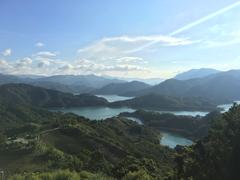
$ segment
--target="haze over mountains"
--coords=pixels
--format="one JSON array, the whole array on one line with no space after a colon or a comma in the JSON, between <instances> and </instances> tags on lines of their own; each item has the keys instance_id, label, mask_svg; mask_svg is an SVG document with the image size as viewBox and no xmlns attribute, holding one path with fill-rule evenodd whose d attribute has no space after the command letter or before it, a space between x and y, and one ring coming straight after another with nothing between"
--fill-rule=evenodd
<instances>
[{"instance_id":1,"label":"haze over mountains","mask_svg":"<svg viewBox=\"0 0 240 180\"><path fill-rule=\"evenodd\" d=\"M221 71L213 69L207 68L201 68L199 69L192 69L188 71L178 74L174 77L174 79L181 80L185 80L197 78L200 78L215 74L216 74L220 72L221 72Z\"/></svg>"},{"instance_id":2,"label":"haze over mountains","mask_svg":"<svg viewBox=\"0 0 240 180\"><path fill-rule=\"evenodd\" d=\"M20 76L8 75L0 74L0 84L17 83L23 83L64 92L77 93L79 94L84 93L108 95L116 94L117 95L133 97L151 94L155 94L180 98L183 97L191 97L202 98L210 101L215 104L231 102L240 99L240 94L238 90L240 87L240 70L220 71L212 69L194 69L178 75L171 79L166 80L156 85L152 86L143 82L137 81L133 81L129 82L118 79L107 77L103 77L92 75L81 75L77 76L71 75L62 75L46 77L38 76L26 76L28 75Z\"/></svg>"},{"instance_id":3,"label":"haze over mountains","mask_svg":"<svg viewBox=\"0 0 240 180\"><path fill-rule=\"evenodd\" d=\"M239 80L240 82L240 70L231 70L231 71L216 73L218 74L213 74L205 77L186 80L169 79L157 85L144 90L133 93L127 94L130 96L135 94L135 96L140 96L152 93L156 94L172 96L177 97L199 97L207 99L212 102L217 103L225 103L234 101L240 99L240 95L239 91L240 85Z\"/></svg>"},{"instance_id":4,"label":"haze over mountains","mask_svg":"<svg viewBox=\"0 0 240 180\"><path fill-rule=\"evenodd\" d=\"M209 155L213 151L212 160L219 153L219 149L223 149L225 155L230 150L225 147L235 148L239 142L239 138L235 140L232 136L237 137L239 129L239 117L240 107L234 107L227 113L223 115L218 111L211 112L204 117L198 116L176 116L169 113L157 113L152 110L183 111L196 111L200 110L209 112L215 110L218 103L231 101L240 98L239 88L240 70L233 70L225 72L221 72L202 77L185 80L169 79L157 85L153 86L138 81L126 82L120 80L89 76L80 77L70 76L44 77L0 75L0 125L0 158L5 160L0 165L5 167L4 171L13 176L16 172L25 177L25 172L36 173L50 171L55 172L60 169L70 168L77 172L83 170L95 173L100 172L105 174L100 177L108 176L117 179L123 179L133 168L142 169L153 179L167 179L174 176L174 172L186 172L176 168L178 164L174 159L181 158L192 158L191 162L198 167L199 159L203 160L202 168L207 164L208 160L202 150L206 150ZM90 106L94 107L115 108L126 106L139 110L132 113L125 112L116 117L97 121L91 120L71 113L51 112L45 108L59 107L60 108L77 107L89 108ZM195 143L185 149L185 146L176 146L174 150L160 144L163 129L192 139ZM125 95L131 94L138 97L123 101L109 102L105 99L91 94L112 94ZM88 82L91 86L87 94L76 95L59 91L52 89L71 88L64 91L81 88ZM140 125L126 117L138 118L144 125ZM188 161L184 159L184 167L196 169L192 164L188 165ZM226 145L225 136L234 144ZM215 147L215 143L220 140L224 142ZM235 156L239 151L230 152ZM142 179L142 174L136 179ZM45 86L48 88L36 87L38 86ZM210 135L215 131L217 135ZM220 166L225 167L225 162ZM234 162L233 158L228 162ZM91 111L97 114L99 112ZM222 158L224 162L226 158ZM89 179L85 174L86 179Z\"/></svg>"},{"instance_id":5,"label":"haze over mountains","mask_svg":"<svg viewBox=\"0 0 240 180\"><path fill-rule=\"evenodd\" d=\"M24 75L19 76L9 75L0 74L0 84L17 83L22 83L29 84L41 87L57 90L65 92L78 93L83 93L90 92L95 89L100 88L111 83L123 83L124 81L118 79L108 78L92 75L81 75L77 76L73 75L61 75L45 77L42 76Z\"/></svg>"}]
</instances>

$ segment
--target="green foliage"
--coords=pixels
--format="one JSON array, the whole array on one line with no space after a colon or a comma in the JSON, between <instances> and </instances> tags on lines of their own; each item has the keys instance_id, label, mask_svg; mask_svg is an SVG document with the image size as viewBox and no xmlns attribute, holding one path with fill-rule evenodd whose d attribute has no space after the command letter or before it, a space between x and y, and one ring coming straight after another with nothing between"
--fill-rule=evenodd
<instances>
[{"instance_id":1,"label":"green foliage","mask_svg":"<svg viewBox=\"0 0 240 180\"><path fill-rule=\"evenodd\" d=\"M101 174L94 174L89 172L83 171L79 173L78 173L74 171L64 170L60 170L58 171L51 172L37 173L32 173L21 175L22 174L17 174L10 177L9 176L9 180L48 180L111 180L111 178Z\"/></svg>"},{"instance_id":2,"label":"green foliage","mask_svg":"<svg viewBox=\"0 0 240 180\"><path fill-rule=\"evenodd\" d=\"M109 103L103 98L102 98L88 94L83 94L74 96L73 94L60 92L60 91L51 90L24 84L6 84L8 85L4 85L0 86L0 104L8 104L12 106L17 104L20 105L29 105L41 107L67 107L72 106L70 107L83 106L91 106L106 105Z\"/></svg>"},{"instance_id":3,"label":"green foliage","mask_svg":"<svg viewBox=\"0 0 240 180\"><path fill-rule=\"evenodd\" d=\"M14 139L22 139L25 144L19 143L15 143L14 140L9 140L10 145L2 146L0 153L0 166L4 167L9 174L28 172L41 172L68 169L72 171L81 172L84 170L89 171L95 174L100 172L114 178L120 177L122 178L130 172L129 176L138 176L131 173L134 166L139 172L142 168L151 178L165 176L168 172L172 172L173 160L173 152L167 148L159 146L159 132L147 127L141 126L134 122L125 119L117 118L112 118L102 121L91 121L70 113L66 114L50 112L41 109L23 106L22 109L27 109L26 117L29 117L27 121L23 120L16 120L16 124L12 123L10 128L4 127L6 134ZM127 163L120 165L126 156L131 156L134 160L129 164ZM15 116L16 112L5 111ZM18 112L23 112L20 108ZM122 166L125 170L121 170Z\"/></svg>"},{"instance_id":4,"label":"green foliage","mask_svg":"<svg viewBox=\"0 0 240 180\"><path fill-rule=\"evenodd\" d=\"M109 105L114 106L129 106L135 108L145 108L149 109L166 110L207 110L205 111L213 110L216 108L216 104L212 103L201 98L195 97L183 97L185 98L179 97L175 97L163 95L155 94L148 94L143 96L139 96L135 98L127 100L114 102Z\"/></svg>"},{"instance_id":5,"label":"green foliage","mask_svg":"<svg viewBox=\"0 0 240 180\"><path fill-rule=\"evenodd\" d=\"M173 114L167 113L160 113L148 111L140 110L139 110L132 113L122 113L121 116L134 117L135 117L141 120L145 126L160 130L165 130L175 132L189 137L193 139L198 139L207 135L209 129L214 120L220 118L221 114L220 113L216 111L212 112L207 115L203 117L197 116L196 117L190 116L178 116Z\"/></svg>"},{"instance_id":6,"label":"green foliage","mask_svg":"<svg viewBox=\"0 0 240 180\"><path fill-rule=\"evenodd\" d=\"M5 135L1 134L0 135L0 145L4 144L6 142L7 138Z\"/></svg>"},{"instance_id":7,"label":"green foliage","mask_svg":"<svg viewBox=\"0 0 240 180\"><path fill-rule=\"evenodd\" d=\"M154 180L153 178L146 173L146 171L142 170L137 170L139 171L130 172L125 176L124 176L123 180L141 180L139 179L144 180Z\"/></svg>"},{"instance_id":8,"label":"green foliage","mask_svg":"<svg viewBox=\"0 0 240 180\"><path fill-rule=\"evenodd\" d=\"M178 154L176 158L177 165L176 178L179 179L208 180L216 179L220 180L239 179L240 175L239 169L240 169L240 110L240 106L233 105L229 112L225 113L221 119L217 119L213 124L208 136L197 143L193 146L189 148L183 148L178 150Z\"/></svg>"}]
</instances>

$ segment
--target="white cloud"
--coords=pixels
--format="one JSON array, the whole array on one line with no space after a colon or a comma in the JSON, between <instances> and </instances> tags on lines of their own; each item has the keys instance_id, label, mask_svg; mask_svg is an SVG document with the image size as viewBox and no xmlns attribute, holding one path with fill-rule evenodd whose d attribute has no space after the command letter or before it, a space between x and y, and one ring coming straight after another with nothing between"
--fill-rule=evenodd
<instances>
[{"instance_id":1,"label":"white cloud","mask_svg":"<svg viewBox=\"0 0 240 180\"><path fill-rule=\"evenodd\" d=\"M5 50L2 52L2 55L6 57L7 56L11 56L12 52L13 51L9 48Z\"/></svg>"},{"instance_id":2,"label":"white cloud","mask_svg":"<svg viewBox=\"0 0 240 180\"><path fill-rule=\"evenodd\" d=\"M123 62L123 64L127 63L132 64L146 64L149 62L140 57L135 57L129 56L127 57L122 57L117 59L117 62L122 64Z\"/></svg>"},{"instance_id":3,"label":"white cloud","mask_svg":"<svg viewBox=\"0 0 240 180\"><path fill-rule=\"evenodd\" d=\"M58 55L56 53L48 51L42 51L40 52L39 52L33 55L33 56L37 57L41 57L50 58L55 57Z\"/></svg>"},{"instance_id":4,"label":"white cloud","mask_svg":"<svg viewBox=\"0 0 240 180\"><path fill-rule=\"evenodd\" d=\"M31 58L27 57L26 57L22 59L17 63L23 66L30 65L31 65L33 61L32 60Z\"/></svg>"},{"instance_id":5,"label":"white cloud","mask_svg":"<svg viewBox=\"0 0 240 180\"><path fill-rule=\"evenodd\" d=\"M40 68L45 67L43 66L48 66L52 63L48 60L41 60L40 63L39 61L37 66Z\"/></svg>"},{"instance_id":6,"label":"white cloud","mask_svg":"<svg viewBox=\"0 0 240 180\"><path fill-rule=\"evenodd\" d=\"M188 39L184 38L178 38L167 36L157 35L154 35L150 36L138 36L134 37L124 36L105 38L95 42L88 46L80 49L79 48L78 53L83 54L96 54L96 53L100 55L105 54L107 53L110 57L116 54L130 54L135 52L140 51L148 46L152 43L157 44L164 47L169 46L167 47L174 46L183 46L192 44L197 42L194 42Z\"/></svg>"},{"instance_id":7,"label":"white cloud","mask_svg":"<svg viewBox=\"0 0 240 180\"><path fill-rule=\"evenodd\" d=\"M38 42L34 45L37 47L41 47L45 46L45 44L41 42Z\"/></svg>"},{"instance_id":8,"label":"white cloud","mask_svg":"<svg viewBox=\"0 0 240 180\"><path fill-rule=\"evenodd\" d=\"M3 60L0 60L0 64L1 66L5 66L8 65L7 61Z\"/></svg>"}]
</instances>

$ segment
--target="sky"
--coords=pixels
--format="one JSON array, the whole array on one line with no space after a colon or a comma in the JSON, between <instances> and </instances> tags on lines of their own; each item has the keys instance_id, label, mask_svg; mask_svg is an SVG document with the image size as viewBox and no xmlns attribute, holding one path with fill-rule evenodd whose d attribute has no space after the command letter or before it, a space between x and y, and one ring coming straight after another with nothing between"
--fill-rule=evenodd
<instances>
[{"instance_id":1,"label":"sky","mask_svg":"<svg viewBox=\"0 0 240 180\"><path fill-rule=\"evenodd\" d=\"M137 78L169 78L181 72L195 68L213 68L221 70L240 69L240 0L203 0L199 1L187 0L104 0L22 0L0 0L0 73L11 74L32 74L45 75L68 74L93 74L107 76Z\"/></svg>"}]
</instances>

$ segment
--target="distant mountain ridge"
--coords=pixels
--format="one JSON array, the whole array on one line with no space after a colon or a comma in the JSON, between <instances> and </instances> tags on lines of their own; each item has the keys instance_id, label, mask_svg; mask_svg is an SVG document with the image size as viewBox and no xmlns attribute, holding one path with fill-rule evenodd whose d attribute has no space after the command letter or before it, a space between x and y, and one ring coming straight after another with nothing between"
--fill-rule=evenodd
<instances>
[{"instance_id":1,"label":"distant mountain ridge","mask_svg":"<svg viewBox=\"0 0 240 180\"><path fill-rule=\"evenodd\" d=\"M213 74L206 77L193 79L185 80L170 79L163 82L158 85L152 87L138 92L135 92L135 96L141 96L146 95L151 93L170 96L179 97L199 97L207 99L215 103L229 103L240 99L240 70L231 70L231 71L216 73L218 74ZM129 94L127 95L131 96L134 94Z\"/></svg>"},{"instance_id":2,"label":"distant mountain ridge","mask_svg":"<svg viewBox=\"0 0 240 180\"><path fill-rule=\"evenodd\" d=\"M0 84L19 83L29 84L32 85L49 89L58 90L63 92L78 93L88 93L94 90L94 89L98 89L111 83L121 83L125 82L125 81L117 79L101 77L102 76L88 75L60 75L52 76L44 77L46 76L25 75L10 75L0 74Z\"/></svg>"},{"instance_id":3,"label":"distant mountain ridge","mask_svg":"<svg viewBox=\"0 0 240 180\"><path fill-rule=\"evenodd\" d=\"M113 83L123 83L124 81L117 79L106 78L104 77L93 75L55 75L57 76L53 76L41 78L39 79L40 81L55 82L60 83L66 85L83 85L87 87L98 88L100 88L108 84Z\"/></svg>"},{"instance_id":4,"label":"distant mountain ridge","mask_svg":"<svg viewBox=\"0 0 240 180\"><path fill-rule=\"evenodd\" d=\"M92 93L97 94L106 95L110 95L115 94L123 96L127 94L132 92L133 93L137 91L143 90L151 87L151 86L145 83L137 81L130 81L132 82L118 83L112 83L105 86L92 92Z\"/></svg>"},{"instance_id":5,"label":"distant mountain ridge","mask_svg":"<svg viewBox=\"0 0 240 180\"><path fill-rule=\"evenodd\" d=\"M205 99L201 98L193 97L194 98L186 97L181 98L179 97L175 97L163 95L155 94L148 94L146 95L127 100L114 102L110 104L111 106L116 107L125 106L139 109L144 108L144 109L157 110L172 110L176 111L189 110L195 111L198 110L207 111L216 109L216 104L212 103Z\"/></svg>"},{"instance_id":6,"label":"distant mountain ridge","mask_svg":"<svg viewBox=\"0 0 240 180\"><path fill-rule=\"evenodd\" d=\"M104 94L117 94L123 96L127 96L132 97L141 96L151 94L157 94L161 95L181 98L184 97L195 97L200 98L207 99L215 104L219 104L230 103L233 101L240 100L240 70L231 70L229 71L219 72L199 78L189 79L185 80L171 79L166 80L159 84L154 86L151 86L142 82L135 81L131 82L126 82L117 79L105 78L92 75L86 76L62 76L42 77L37 79L25 78L16 76L8 75L4 75L0 74L0 84L17 83L22 83L61 91L79 94L83 93Z\"/></svg>"},{"instance_id":7,"label":"distant mountain ridge","mask_svg":"<svg viewBox=\"0 0 240 180\"><path fill-rule=\"evenodd\" d=\"M202 78L210 75L216 74L221 72L221 71L214 69L206 68L203 68L199 69L192 69L188 71L181 73L175 76L174 79L181 80L186 80L198 78Z\"/></svg>"}]
</instances>

